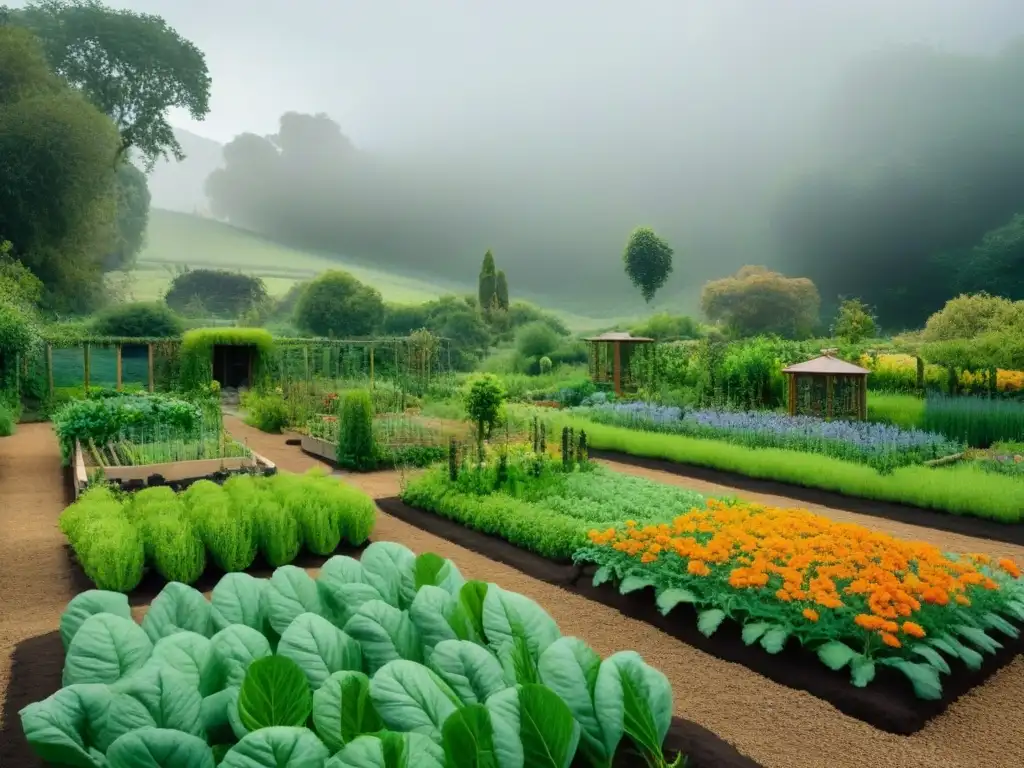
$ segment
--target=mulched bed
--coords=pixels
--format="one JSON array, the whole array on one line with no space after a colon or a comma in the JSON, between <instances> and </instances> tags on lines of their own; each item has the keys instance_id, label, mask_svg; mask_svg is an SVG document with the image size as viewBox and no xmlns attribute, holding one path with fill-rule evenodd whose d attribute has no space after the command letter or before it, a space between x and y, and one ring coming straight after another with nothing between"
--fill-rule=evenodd
<instances>
[{"instance_id":1,"label":"mulched bed","mask_svg":"<svg viewBox=\"0 0 1024 768\"><path fill-rule=\"evenodd\" d=\"M672 474L762 494L780 496L805 502L899 522L972 537L1024 546L1024 524L1016 524L922 508L899 503L871 500L816 488L751 477L737 473L654 458L638 456L612 451L589 449L590 457Z\"/></svg>"},{"instance_id":2,"label":"mulched bed","mask_svg":"<svg viewBox=\"0 0 1024 768\"><path fill-rule=\"evenodd\" d=\"M64 658L64 652L59 633L55 631L20 643L13 652L11 677L7 697L3 705L3 725L0 734L0 767L5 768L45 768L48 764L33 753L22 732L18 712L30 703L43 699L60 689ZM761 766L703 727L681 718L674 717L663 748L671 760L678 751L688 756L687 768L761 768ZM614 768L646 768L646 763L630 746L621 748L613 764ZM573 765L582 765L582 761L576 760Z\"/></svg>"},{"instance_id":3,"label":"mulched bed","mask_svg":"<svg viewBox=\"0 0 1024 768\"><path fill-rule=\"evenodd\" d=\"M590 577L596 568L561 565L494 536L475 531L428 511L411 507L398 498L377 499L380 509L391 516L539 579L618 610L622 614L649 624L677 639L720 659L740 664L780 684L809 693L828 702L844 713L885 731L905 735L917 732L931 719L945 711L954 700L989 677L1024 651L1024 635L1015 641L1001 635L998 640L1005 646L994 655L986 654L983 669L974 672L957 660L949 662L953 673L942 676L944 697L937 701L918 700L902 672L880 666L875 680L867 688L858 688L849 683L849 672L835 672L823 665L816 655L791 639L780 654L767 654L759 645L747 646L742 642L740 624L726 621L710 639L698 631L694 606L681 605L664 617L657 608L652 587L623 596L609 583L594 588Z\"/></svg>"}]
</instances>

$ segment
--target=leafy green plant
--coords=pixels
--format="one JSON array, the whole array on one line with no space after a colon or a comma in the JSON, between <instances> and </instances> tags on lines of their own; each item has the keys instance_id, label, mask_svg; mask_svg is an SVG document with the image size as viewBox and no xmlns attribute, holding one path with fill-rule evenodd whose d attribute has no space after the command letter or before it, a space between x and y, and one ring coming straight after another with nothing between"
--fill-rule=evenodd
<instances>
[{"instance_id":1,"label":"leafy green plant","mask_svg":"<svg viewBox=\"0 0 1024 768\"><path fill-rule=\"evenodd\" d=\"M485 433L494 427L499 418L505 397L505 391L500 380L492 374L476 374L468 380L464 393L464 399L466 412L470 420L476 423L478 448L482 454Z\"/></svg>"},{"instance_id":2,"label":"leafy green plant","mask_svg":"<svg viewBox=\"0 0 1024 768\"><path fill-rule=\"evenodd\" d=\"M6 437L14 434L15 428L15 418L11 409L5 404L0 401L0 437Z\"/></svg>"},{"instance_id":3,"label":"leafy green plant","mask_svg":"<svg viewBox=\"0 0 1024 768\"><path fill-rule=\"evenodd\" d=\"M182 584L167 584L138 626L123 595L95 590L75 596L60 620L66 654L62 690L19 711L24 734L37 754L51 764L91 768L160 765L176 768L356 768L367 766L450 768L479 765L566 768L576 759L596 768L609 767L624 738L633 742L653 768L668 766L661 748L672 718L672 693L666 677L629 650L603 659L577 638L562 637L555 621L532 600L494 585L464 580L455 564L429 552L417 556L401 545L382 541L368 546L360 561L339 555L328 560L315 579L291 565L277 569L269 580L229 573L214 587L210 599Z\"/></svg>"},{"instance_id":4,"label":"leafy green plant","mask_svg":"<svg viewBox=\"0 0 1024 768\"><path fill-rule=\"evenodd\" d=\"M357 390L347 394L344 399L341 410L337 457L338 463L344 467L360 470L372 469L375 465L376 451L374 435L373 406L369 392L365 390Z\"/></svg>"},{"instance_id":5,"label":"leafy green plant","mask_svg":"<svg viewBox=\"0 0 1024 768\"><path fill-rule=\"evenodd\" d=\"M245 422L261 431L272 434L280 434L283 428L289 424L289 418L288 407L282 395L275 392L263 393L256 391L251 391L245 401L246 416Z\"/></svg>"}]
</instances>

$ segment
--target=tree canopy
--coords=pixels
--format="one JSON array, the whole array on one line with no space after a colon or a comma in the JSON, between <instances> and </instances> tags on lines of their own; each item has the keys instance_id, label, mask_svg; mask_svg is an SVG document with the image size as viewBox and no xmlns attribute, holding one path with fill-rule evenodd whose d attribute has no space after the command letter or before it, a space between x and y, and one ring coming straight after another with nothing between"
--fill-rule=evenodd
<instances>
[{"instance_id":1,"label":"tree canopy","mask_svg":"<svg viewBox=\"0 0 1024 768\"><path fill-rule=\"evenodd\" d=\"M789 278L761 266L745 266L733 276L709 282L703 288L701 296L702 309L711 321L720 323L737 335L775 334L788 338L803 338L812 334L819 320L820 298L814 283L806 278Z\"/></svg>"},{"instance_id":2,"label":"tree canopy","mask_svg":"<svg viewBox=\"0 0 1024 768\"><path fill-rule=\"evenodd\" d=\"M644 299L648 303L652 300L655 294L666 282L673 269L672 261L673 249L649 227L639 227L632 232L626 246L623 257L626 274L634 285L639 288Z\"/></svg>"},{"instance_id":3,"label":"tree canopy","mask_svg":"<svg viewBox=\"0 0 1024 768\"><path fill-rule=\"evenodd\" d=\"M203 312L222 317L236 318L255 306L264 304L268 298L266 287L261 278L237 272L201 268L186 270L175 276L165 296L166 304L179 313L190 315Z\"/></svg>"},{"instance_id":4,"label":"tree canopy","mask_svg":"<svg viewBox=\"0 0 1024 768\"><path fill-rule=\"evenodd\" d=\"M295 324L304 331L323 337L347 338L368 337L379 331L384 315L384 304L379 291L362 283L350 274L339 270L329 270L309 283L298 299L295 312Z\"/></svg>"}]
</instances>

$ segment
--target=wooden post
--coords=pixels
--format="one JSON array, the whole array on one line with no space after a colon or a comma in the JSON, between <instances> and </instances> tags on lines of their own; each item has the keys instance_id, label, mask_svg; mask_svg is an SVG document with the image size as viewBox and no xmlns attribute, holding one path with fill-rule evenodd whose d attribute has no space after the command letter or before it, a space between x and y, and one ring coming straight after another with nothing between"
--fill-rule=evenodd
<instances>
[{"instance_id":1,"label":"wooden post","mask_svg":"<svg viewBox=\"0 0 1024 768\"><path fill-rule=\"evenodd\" d=\"M614 388L616 395L622 395L621 364L621 342L615 340L614 345L613 376L614 378Z\"/></svg>"},{"instance_id":2,"label":"wooden post","mask_svg":"<svg viewBox=\"0 0 1024 768\"><path fill-rule=\"evenodd\" d=\"M825 375L826 391L826 399L827 419L831 419L833 415L833 391L834 377L830 375Z\"/></svg>"},{"instance_id":3,"label":"wooden post","mask_svg":"<svg viewBox=\"0 0 1024 768\"><path fill-rule=\"evenodd\" d=\"M788 386L788 411L791 416L796 416L796 411L797 398L796 395L796 374L794 373L787 374Z\"/></svg>"},{"instance_id":4,"label":"wooden post","mask_svg":"<svg viewBox=\"0 0 1024 768\"><path fill-rule=\"evenodd\" d=\"M147 345L148 349L148 391L152 393L155 389L154 372L154 345L150 343Z\"/></svg>"},{"instance_id":5,"label":"wooden post","mask_svg":"<svg viewBox=\"0 0 1024 768\"><path fill-rule=\"evenodd\" d=\"M53 351L52 344L47 344L46 355L47 353L47 372L49 395L52 398L54 394L53 357Z\"/></svg>"},{"instance_id":6,"label":"wooden post","mask_svg":"<svg viewBox=\"0 0 1024 768\"><path fill-rule=\"evenodd\" d=\"M120 392L122 389L123 368L122 365L122 346L119 342L116 346L116 389Z\"/></svg>"},{"instance_id":7,"label":"wooden post","mask_svg":"<svg viewBox=\"0 0 1024 768\"><path fill-rule=\"evenodd\" d=\"M859 378L861 379L861 384L859 396L859 408L860 420L866 420L867 404L867 375L863 375Z\"/></svg>"},{"instance_id":8,"label":"wooden post","mask_svg":"<svg viewBox=\"0 0 1024 768\"><path fill-rule=\"evenodd\" d=\"M87 396L88 395L90 384L90 345L88 342L83 345L83 356L84 390Z\"/></svg>"},{"instance_id":9,"label":"wooden post","mask_svg":"<svg viewBox=\"0 0 1024 768\"><path fill-rule=\"evenodd\" d=\"M370 385L371 391L374 387L374 348L371 343L369 350L369 363Z\"/></svg>"}]
</instances>

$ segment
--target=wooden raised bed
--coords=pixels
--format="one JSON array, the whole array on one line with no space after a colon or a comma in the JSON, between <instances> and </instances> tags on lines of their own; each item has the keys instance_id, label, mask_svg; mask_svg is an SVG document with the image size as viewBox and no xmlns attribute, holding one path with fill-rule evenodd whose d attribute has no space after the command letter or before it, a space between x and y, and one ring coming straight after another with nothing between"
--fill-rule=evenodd
<instances>
[{"instance_id":1,"label":"wooden raised bed","mask_svg":"<svg viewBox=\"0 0 1024 768\"><path fill-rule=\"evenodd\" d=\"M301 436L301 447L303 451L317 457L333 463L337 461L337 447L333 442L305 434Z\"/></svg>"},{"instance_id":2,"label":"wooden raised bed","mask_svg":"<svg viewBox=\"0 0 1024 768\"><path fill-rule=\"evenodd\" d=\"M87 466L81 443L76 441L73 468L74 494L76 499L90 482L90 472L100 471L107 481L126 487L150 485L153 477L161 478L159 484L184 484L200 479L227 473L256 472L260 474L273 474L277 467L268 459L252 451L249 457L230 457L125 466Z\"/></svg>"}]
</instances>

